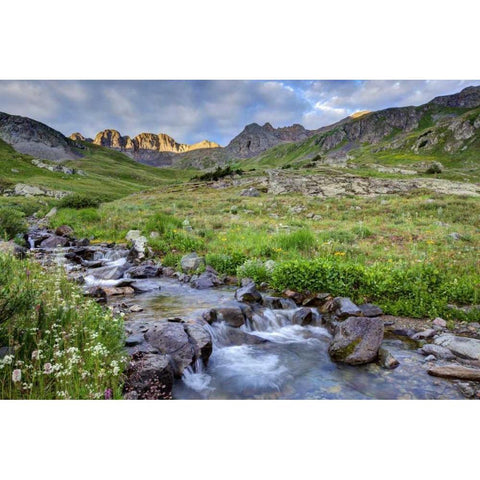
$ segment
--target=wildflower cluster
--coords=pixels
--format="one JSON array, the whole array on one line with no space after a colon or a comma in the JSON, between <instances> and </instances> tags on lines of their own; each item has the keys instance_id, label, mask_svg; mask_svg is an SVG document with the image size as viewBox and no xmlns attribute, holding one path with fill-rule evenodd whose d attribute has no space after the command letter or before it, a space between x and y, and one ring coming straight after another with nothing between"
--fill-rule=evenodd
<instances>
[{"instance_id":1,"label":"wildflower cluster","mask_svg":"<svg viewBox=\"0 0 480 480\"><path fill-rule=\"evenodd\" d=\"M0 307L8 308L12 306L9 318L0 319L0 345L9 345L9 353L0 360L0 398L89 399L118 398L121 394L125 358L123 350L123 321L91 300L83 297L77 287L67 280L62 271L46 271L32 262L6 257L0 257Z\"/></svg>"}]
</instances>

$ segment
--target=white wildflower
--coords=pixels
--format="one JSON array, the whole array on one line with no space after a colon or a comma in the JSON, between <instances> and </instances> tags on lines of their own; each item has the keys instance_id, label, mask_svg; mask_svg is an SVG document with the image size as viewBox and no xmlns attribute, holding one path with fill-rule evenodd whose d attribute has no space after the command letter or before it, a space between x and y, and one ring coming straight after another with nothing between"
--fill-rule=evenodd
<instances>
[{"instance_id":1,"label":"white wildflower","mask_svg":"<svg viewBox=\"0 0 480 480\"><path fill-rule=\"evenodd\" d=\"M21 381L22 373L20 369L14 369L12 373L12 380L15 384L16 383Z\"/></svg>"}]
</instances>

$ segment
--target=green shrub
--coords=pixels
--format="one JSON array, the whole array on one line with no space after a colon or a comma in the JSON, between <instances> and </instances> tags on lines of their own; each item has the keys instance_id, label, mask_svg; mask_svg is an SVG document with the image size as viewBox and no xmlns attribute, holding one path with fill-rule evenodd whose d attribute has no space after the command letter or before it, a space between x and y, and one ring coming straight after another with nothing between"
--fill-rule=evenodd
<instances>
[{"instance_id":1,"label":"green shrub","mask_svg":"<svg viewBox=\"0 0 480 480\"><path fill-rule=\"evenodd\" d=\"M265 282L269 282L271 279L271 274L267 269L262 261L258 260L247 260L245 263L237 268L237 275L240 279L245 278L251 278L255 283L259 284Z\"/></svg>"},{"instance_id":2,"label":"green shrub","mask_svg":"<svg viewBox=\"0 0 480 480\"><path fill-rule=\"evenodd\" d=\"M9 207L0 207L0 237L6 240L10 240L18 235L22 235L28 231L28 225L25 219L25 214L21 211L17 209Z\"/></svg>"},{"instance_id":3,"label":"green shrub","mask_svg":"<svg viewBox=\"0 0 480 480\"><path fill-rule=\"evenodd\" d=\"M106 198L101 196L97 196L77 194L71 194L61 199L58 205L59 208L71 208L75 209L92 208L98 208L101 203L106 201Z\"/></svg>"},{"instance_id":4,"label":"green shrub","mask_svg":"<svg viewBox=\"0 0 480 480\"><path fill-rule=\"evenodd\" d=\"M227 176L231 176L235 174L240 175L244 173L242 169L234 169L229 165L223 168L217 165L216 170L212 172L208 172L204 174L192 177L192 181L196 180L205 181L216 181Z\"/></svg>"},{"instance_id":5,"label":"green shrub","mask_svg":"<svg viewBox=\"0 0 480 480\"><path fill-rule=\"evenodd\" d=\"M238 267L244 263L246 259L245 255L239 252L236 252L228 254L206 254L206 264L212 266L217 272L229 275L235 275Z\"/></svg>"},{"instance_id":6,"label":"green shrub","mask_svg":"<svg viewBox=\"0 0 480 480\"><path fill-rule=\"evenodd\" d=\"M421 317L443 315L448 316L452 312L447 308L447 303L470 304L477 302L480 297L480 277L464 277L453 281L447 271L441 271L427 263L413 265L401 264L394 265L384 263L367 266L356 263L323 256L314 260L295 260L278 264L272 273L271 285L279 291L289 288L303 292L328 292L336 296L347 296L358 302L376 302L389 314ZM480 310L470 314L470 319L480 318Z\"/></svg>"}]
</instances>

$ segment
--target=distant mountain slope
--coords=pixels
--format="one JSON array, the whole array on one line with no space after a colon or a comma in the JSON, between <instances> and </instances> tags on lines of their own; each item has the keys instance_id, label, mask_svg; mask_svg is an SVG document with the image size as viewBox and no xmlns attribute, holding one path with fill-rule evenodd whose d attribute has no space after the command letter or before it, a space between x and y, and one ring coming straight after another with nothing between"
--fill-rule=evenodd
<instances>
[{"instance_id":1,"label":"distant mountain slope","mask_svg":"<svg viewBox=\"0 0 480 480\"><path fill-rule=\"evenodd\" d=\"M226 152L229 156L237 158L250 158L264 151L281 143L295 142L307 139L316 132L307 130L298 123L288 127L274 129L270 123L265 123L263 126L253 123L246 126L243 131L232 140L225 149Z\"/></svg>"},{"instance_id":2,"label":"distant mountain slope","mask_svg":"<svg viewBox=\"0 0 480 480\"><path fill-rule=\"evenodd\" d=\"M65 137L59 132L44 124L32 119L0 112L0 139L13 146L16 151L45 159L52 160L76 159L81 156L73 150L79 146L73 141Z\"/></svg>"},{"instance_id":3,"label":"distant mountain slope","mask_svg":"<svg viewBox=\"0 0 480 480\"><path fill-rule=\"evenodd\" d=\"M469 87L456 94L437 97L426 104L416 107L411 106L407 107L391 108L354 117L348 117L332 125L319 129L306 140L287 145L276 146L251 159L249 163L255 164L276 165L312 159L327 161L343 160L361 155L375 155L381 152L389 151L413 155L468 155L473 151L480 153L480 87Z\"/></svg>"}]
</instances>

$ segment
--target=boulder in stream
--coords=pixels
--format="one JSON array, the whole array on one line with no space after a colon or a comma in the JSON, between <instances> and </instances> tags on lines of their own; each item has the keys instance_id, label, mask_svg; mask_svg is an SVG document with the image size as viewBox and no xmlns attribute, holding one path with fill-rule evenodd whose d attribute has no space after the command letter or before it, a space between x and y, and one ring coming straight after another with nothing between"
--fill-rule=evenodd
<instances>
[{"instance_id":1,"label":"boulder in stream","mask_svg":"<svg viewBox=\"0 0 480 480\"><path fill-rule=\"evenodd\" d=\"M353 316L359 316L363 315L361 309L357 305L352 302L350 298L346 297L335 297L332 304L332 308L333 312L338 318L342 319Z\"/></svg>"},{"instance_id":2,"label":"boulder in stream","mask_svg":"<svg viewBox=\"0 0 480 480\"><path fill-rule=\"evenodd\" d=\"M262 303L262 298L261 294L257 290L254 282L251 282L246 285L236 290L235 295L235 299L241 302L254 303Z\"/></svg>"},{"instance_id":3,"label":"boulder in stream","mask_svg":"<svg viewBox=\"0 0 480 480\"><path fill-rule=\"evenodd\" d=\"M451 352L460 357L471 360L480 360L480 340L472 338L456 336L449 334L438 336L434 341L435 344L448 348Z\"/></svg>"},{"instance_id":4,"label":"boulder in stream","mask_svg":"<svg viewBox=\"0 0 480 480\"><path fill-rule=\"evenodd\" d=\"M162 271L161 266L156 265L153 261L149 260L141 263L140 265L130 268L125 272L129 277L134 278L142 279L147 278L151 278L156 277L160 275Z\"/></svg>"},{"instance_id":5,"label":"boulder in stream","mask_svg":"<svg viewBox=\"0 0 480 480\"><path fill-rule=\"evenodd\" d=\"M167 355L171 359L174 369L174 373L176 377L180 378L185 368L193 363L195 356L194 348L188 336L182 323L164 322L157 323L144 335L147 342L161 353Z\"/></svg>"},{"instance_id":6,"label":"boulder in stream","mask_svg":"<svg viewBox=\"0 0 480 480\"><path fill-rule=\"evenodd\" d=\"M388 349L384 347L380 347L379 351L378 352L378 357L380 365L384 368L389 369L393 369L399 366L399 362L391 353Z\"/></svg>"},{"instance_id":7,"label":"boulder in stream","mask_svg":"<svg viewBox=\"0 0 480 480\"><path fill-rule=\"evenodd\" d=\"M376 360L383 338L384 329L383 322L380 318L356 317L349 317L345 320L337 323L335 327L335 333L328 350L332 360L353 365L365 364Z\"/></svg>"},{"instance_id":8,"label":"boulder in stream","mask_svg":"<svg viewBox=\"0 0 480 480\"><path fill-rule=\"evenodd\" d=\"M51 235L40 242L40 248L53 249L53 248L62 247L66 246L69 242L69 239L65 237L56 235Z\"/></svg>"},{"instance_id":9,"label":"boulder in stream","mask_svg":"<svg viewBox=\"0 0 480 480\"><path fill-rule=\"evenodd\" d=\"M451 360L455 359L455 355L447 348L439 345L433 344L426 344L422 346L421 351L422 354L427 356L432 355L439 359Z\"/></svg>"},{"instance_id":10,"label":"boulder in stream","mask_svg":"<svg viewBox=\"0 0 480 480\"><path fill-rule=\"evenodd\" d=\"M368 303L360 305L358 307L362 313L363 316L370 317L376 317L380 316L384 313L382 309L376 305Z\"/></svg>"},{"instance_id":11,"label":"boulder in stream","mask_svg":"<svg viewBox=\"0 0 480 480\"><path fill-rule=\"evenodd\" d=\"M302 307L294 312L292 319L292 323L303 326L306 325L311 325L314 319L312 310L311 309L306 307Z\"/></svg>"},{"instance_id":12,"label":"boulder in stream","mask_svg":"<svg viewBox=\"0 0 480 480\"><path fill-rule=\"evenodd\" d=\"M245 322L245 316L240 306L232 306L230 307L225 307L217 308L213 310L214 314L211 315L212 321L223 321L229 326L237 328L242 326Z\"/></svg>"},{"instance_id":13,"label":"boulder in stream","mask_svg":"<svg viewBox=\"0 0 480 480\"><path fill-rule=\"evenodd\" d=\"M195 354L195 359L201 359L206 365L212 352L213 347L211 335L206 328L199 324L186 324L184 328L194 348Z\"/></svg>"}]
</instances>

